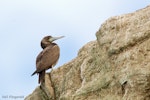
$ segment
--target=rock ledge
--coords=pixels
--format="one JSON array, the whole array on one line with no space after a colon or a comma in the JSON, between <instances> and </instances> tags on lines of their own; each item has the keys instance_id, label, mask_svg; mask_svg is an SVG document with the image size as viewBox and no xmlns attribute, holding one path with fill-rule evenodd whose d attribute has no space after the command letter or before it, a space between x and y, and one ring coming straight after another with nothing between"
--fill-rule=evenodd
<instances>
[{"instance_id":1,"label":"rock ledge","mask_svg":"<svg viewBox=\"0 0 150 100\"><path fill-rule=\"evenodd\" d=\"M46 82L39 87L34 90L33 93L26 97L25 100L101 100L150 100L150 6L145 8L137 11L133 13L117 16L110 18L104 22L101 26L100 30L96 33L97 39L96 41L92 41L88 43L80 49L77 57L68 63L62 66L57 69L52 71L52 73L47 73L45 77Z\"/></svg>"}]
</instances>

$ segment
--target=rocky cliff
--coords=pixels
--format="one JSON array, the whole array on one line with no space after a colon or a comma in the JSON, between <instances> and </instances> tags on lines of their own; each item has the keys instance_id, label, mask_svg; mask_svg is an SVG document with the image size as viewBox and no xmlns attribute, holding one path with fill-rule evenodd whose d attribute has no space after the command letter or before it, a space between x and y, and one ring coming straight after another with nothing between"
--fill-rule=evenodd
<instances>
[{"instance_id":1,"label":"rocky cliff","mask_svg":"<svg viewBox=\"0 0 150 100\"><path fill-rule=\"evenodd\" d=\"M137 11L133 13L117 16L110 18L104 22L101 26L99 30L96 34L97 39L96 41L92 41L88 43L79 50L77 57L68 63L51 72L46 74L45 78L46 82L39 87L38 87L24 100L150 100L150 6L145 8Z\"/></svg>"}]
</instances>

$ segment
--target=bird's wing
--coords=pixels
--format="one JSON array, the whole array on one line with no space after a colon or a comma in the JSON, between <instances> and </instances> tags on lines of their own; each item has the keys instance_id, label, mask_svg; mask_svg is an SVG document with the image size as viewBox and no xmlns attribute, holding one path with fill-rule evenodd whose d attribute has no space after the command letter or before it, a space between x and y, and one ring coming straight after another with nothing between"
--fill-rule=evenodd
<instances>
[{"instance_id":1,"label":"bird's wing","mask_svg":"<svg viewBox=\"0 0 150 100\"><path fill-rule=\"evenodd\" d=\"M41 58L42 60L43 51L41 51L37 57L36 60L36 65L39 61L40 63Z\"/></svg>"},{"instance_id":2,"label":"bird's wing","mask_svg":"<svg viewBox=\"0 0 150 100\"><path fill-rule=\"evenodd\" d=\"M58 49L60 48L56 45L48 47L47 47L37 56L36 63L37 70L35 71L40 72L42 72L40 71L46 70L50 68L56 64L59 58L60 49Z\"/></svg>"}]
</instances>

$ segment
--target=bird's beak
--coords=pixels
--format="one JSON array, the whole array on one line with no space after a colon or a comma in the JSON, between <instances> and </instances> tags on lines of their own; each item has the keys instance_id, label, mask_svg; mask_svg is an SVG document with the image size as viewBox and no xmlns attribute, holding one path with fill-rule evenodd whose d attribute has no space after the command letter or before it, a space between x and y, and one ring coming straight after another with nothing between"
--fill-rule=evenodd
<instances>
[{"instance_id":1,"label":"bird's beak","mask_svg":"<svg viewBox=\"0 0 150 100\"><path fill-rule=\"evenodd\" d=\"M59 39L63 38L65 36L62 36L58 37L53 37L48 40L51 42L52 42Z\"/></svg>"}]
</instances>

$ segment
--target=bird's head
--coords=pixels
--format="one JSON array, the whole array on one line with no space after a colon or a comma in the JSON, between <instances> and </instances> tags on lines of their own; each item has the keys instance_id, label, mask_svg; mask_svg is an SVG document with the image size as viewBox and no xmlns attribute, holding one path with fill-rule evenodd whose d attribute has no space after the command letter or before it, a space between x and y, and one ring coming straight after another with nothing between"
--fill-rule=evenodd
<instances>
[{"instance_id":1,"label":"bird's head","mask_svg":"<svg viewBox=\"0 0 150 100\"><path fill-rule=\"evenodd\" d=\"M65 36L55 37L50 36L46 36L42 39L41 44L41 46L43 49L51 44L53 41L63 38Z\"/></svg>"}]
</instances>

